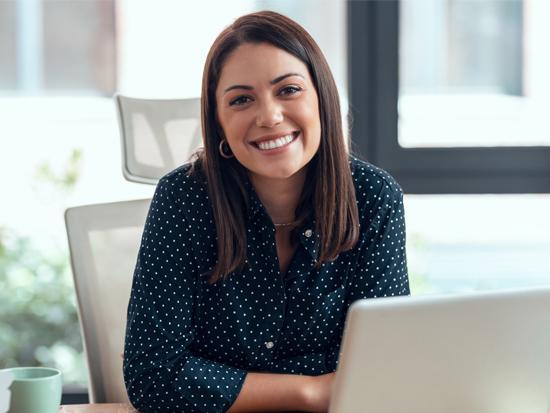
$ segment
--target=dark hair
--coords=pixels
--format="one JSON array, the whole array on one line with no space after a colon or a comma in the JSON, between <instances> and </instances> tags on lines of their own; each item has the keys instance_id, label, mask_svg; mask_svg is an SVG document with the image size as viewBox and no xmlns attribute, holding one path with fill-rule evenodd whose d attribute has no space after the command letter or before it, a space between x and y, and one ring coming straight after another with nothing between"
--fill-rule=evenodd
<instances>
[{"instance_id":1,"label":"dark hair","mask_svg":"<svg viewBox=\"0 0 550 413\"><path fill-rule=\"evenodd\" d=\"M214 282L243 267L247 256L246 219L245 215L248 201L245 185L247 170L234 158L227 159L220 156L219 147L223 132L216 115L216 90L223 66L229 55L239 46L245 43L268 43L287 52L300 60L307 66L318 96L321 131L320 147L308 166L305 186L295 213L297 225L290 237L295 240L302 224L312 217L315 221L315 230L320 236L318 267L324 262L333 260L342 252L353 248L359 237L359 221L354 187L342 127L342 121L337 88L328 65L319 47L305 29L286 16L270 11L262 11L242 16L221 32L210 48L203 71L201 105L202 129L204 148L197 153L189 174L200 176L206 180L217 232L217 262L210 274L210 282Z\"/></svg>"}]
</instances>

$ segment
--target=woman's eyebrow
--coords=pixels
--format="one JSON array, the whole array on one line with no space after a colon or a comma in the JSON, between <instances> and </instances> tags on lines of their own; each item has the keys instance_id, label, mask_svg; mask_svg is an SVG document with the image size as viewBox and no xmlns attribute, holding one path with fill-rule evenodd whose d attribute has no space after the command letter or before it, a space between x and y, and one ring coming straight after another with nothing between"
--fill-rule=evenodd
<instances>
[{"instance_id":1,"label":"woman's eyebrow","mask_svg":"<svg viewBox=\"0 0 550 413\"><path fill-rule=\"evenodd\" d=\"M305 77L302 75L298 73L288 73L283 75L282 75L270 81L270 84L274 85L275 84L283 80L288 77L293 76L298 76L304 79L305 81Z\"/></svg>"},{"instance_id":2,"label":"woman's eyebrow","mask_svg":"<svg viewBox=\"0 0 550 413\"><path fill-rule=\"evenodd\" d=\"M283 75L279 76L269 82L273 85L283 80L288 77L295 76L302 77L305 81L305 77L301 74L292 72L293 73L287 73ZM239 84L230 86L224 90L224 94L232 90L237 89L253 90L254 89L252 86L248 85L237 85Z\"/></svg>"}]
</instances>

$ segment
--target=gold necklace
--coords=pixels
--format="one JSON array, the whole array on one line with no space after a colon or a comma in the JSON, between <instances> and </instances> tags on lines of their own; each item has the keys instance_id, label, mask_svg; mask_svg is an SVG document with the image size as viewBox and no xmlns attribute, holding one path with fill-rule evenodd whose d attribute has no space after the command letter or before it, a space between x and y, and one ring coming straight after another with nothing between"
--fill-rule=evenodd
<instances>
[{"instance_id":1,"label":"gold necklace","mask_svg":"<svg viewBox=\"0 0 550 413\"><path fill-rule=\"evenodd\" d=\"M277 227L284 227L289 226L295 224L295 221L291 221L293 222L285 223L274 223L274 226Z\"/></svg>"}]
</instances>

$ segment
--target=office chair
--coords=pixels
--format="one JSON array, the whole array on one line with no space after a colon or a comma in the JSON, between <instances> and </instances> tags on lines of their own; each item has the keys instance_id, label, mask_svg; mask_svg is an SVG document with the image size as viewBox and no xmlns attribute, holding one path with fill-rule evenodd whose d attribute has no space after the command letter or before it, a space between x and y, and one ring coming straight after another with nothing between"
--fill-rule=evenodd
<instances>
[{"instance_id":1,"label":"office chair","mask_svg":"<svg viewBox=\"0 0 550 413\"><path fill-rule=\"evenodd\" d=\"M122 373L122 359L120 355L123 351L126 322L126 314L133 274L144 224L150 203L149 199L138 200L67 208L65 215L65 220L69 243L72 269L77 296L80 324L89 371L89 390L91 403L123 403L128 401Z\"/></svg>"}]
</instances>

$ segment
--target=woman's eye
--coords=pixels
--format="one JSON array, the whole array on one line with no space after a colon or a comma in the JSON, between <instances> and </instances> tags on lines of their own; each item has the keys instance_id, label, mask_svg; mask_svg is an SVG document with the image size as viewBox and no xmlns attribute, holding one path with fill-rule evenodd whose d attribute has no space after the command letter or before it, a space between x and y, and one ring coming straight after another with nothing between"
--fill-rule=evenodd
<instances>
[{"instance_id":1,"label":"woman's eye","mask_svg":"<svg viewBox=\"0 0 550 413\"><path fill-rule=\"evenodd\" d=\"M247 99L250 100L250 98L246 96L239 96L239 97L231 101L230 101L229 105L232 106L236 105L239 106L244 104L247 103Z\"/></svg>"},{"instance_id":2,"label":"woman's eye","mask_svg":"<svg viewBox=\"0 0 550 413\"><path fill-rule=\"evenodd\" d=\"M288 86L281 89L280 94L289 95L295 94L296 93L302 90L301 88L294 86Z\"/></svg>"}]
</instances>

